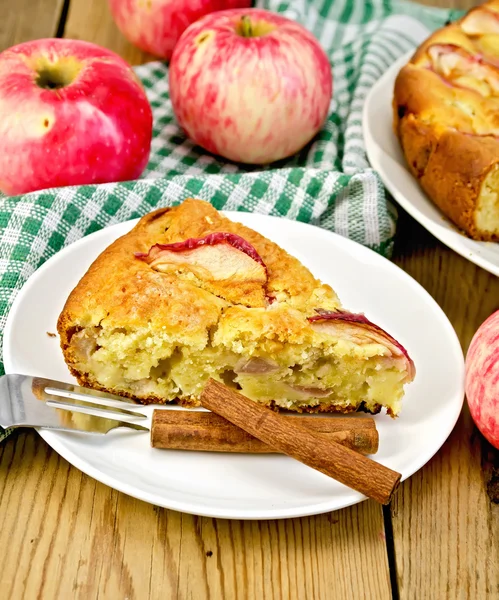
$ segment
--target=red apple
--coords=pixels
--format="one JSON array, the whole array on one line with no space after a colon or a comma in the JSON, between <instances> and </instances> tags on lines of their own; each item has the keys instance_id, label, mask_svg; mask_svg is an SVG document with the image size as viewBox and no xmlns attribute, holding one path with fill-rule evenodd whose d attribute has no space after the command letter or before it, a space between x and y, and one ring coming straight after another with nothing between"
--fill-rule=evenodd
<instances>
[{"instance_id":1,"label":"red apple","mask_svg":"<svg viewBox=\"0 0 499 600\"><path fill-rule=\"evenodd\" d=\"M471 415L478 428L486 438L495 448L499 449L499 310L488 318L480 327L475 334L472 340L466 356L466 393Z\"/></svg>"},{"instance_id":2,"label":"red apple","mask_svg":"<svg viewBox=\"0 0 499 600\"><path fill-rule=\"evenodd\" d=\"M21 44L0 53L0 191L14 195L49 187L97 183L135 179L141 174L148 161L152 131L152 113L143 88L129 65L113 52L86 42L63 39L44 39Z\"/></svg>"},{"instance_id":3,"label":"red apple","mask_svg":"<svg viewBox=\"0 0 499 600\"><path fill-rule=\"evenodd\" d=\"M251 0L109 0L109 5L114 19L119 29L130 42L141 49L162 58L169 60L175 45L183 32L189 25L203 16L212 12L226 9L239 8L246 8L251 6Z\"/></svg>"},{"instance_id":4,"label":"red apple","mask_svg":"<svg viewBox=\"0 0 499 600\"><path fill-rule=\"evenodd\" d=\"M332 91L332 73L328 58L313 35L300 25L282 16L260 9L220 11L209 15L192 24L183 34L174 50L169 71L171 101L178 121L192 140L209 151L234 161L255 164L269 163L292 155L310 141L319 130L327 117Z\"/></svg>"}]
</instances>

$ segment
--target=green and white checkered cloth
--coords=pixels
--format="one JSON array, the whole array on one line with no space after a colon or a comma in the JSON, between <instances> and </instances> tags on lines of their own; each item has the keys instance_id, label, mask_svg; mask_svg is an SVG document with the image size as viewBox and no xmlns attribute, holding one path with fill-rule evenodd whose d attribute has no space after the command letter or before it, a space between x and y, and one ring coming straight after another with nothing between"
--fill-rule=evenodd
<instances>
[{"instance_id":1,"label":"green and white checkered cloth","mask_svg":"<svg viewBox=\"0 0 499 600\"><path fill-rule=\"evenodd\" d=\"M420 42L411 35L411 18L434 30L455 16L448 11L429 8L399 0L258 0L257 6L278 12L301 23L315 34L332 61L334 78L334 95L328 120L314 141L295 157L263 169L249 168L226 162L206 153L186 139L173 118L167 83L167 65L153 62L135 69L144 84L154 112L154 135L150 161L142 179L134 182L52 189L13 198L0 198L0 346L9 308L21 287L40 265L62 248L90 233L110 225L141 216L157 207L174 204L192 196L208 200L218 209L249 211L275 215L316 224L355 240L387 256L391 253L395 231L396 213L387 202L385 192L377 174L369 167L364 150L361 123L363 101L369 89L393 61ZM0 375L4 369L0 354Z\"/></svg>"}]
</instances>

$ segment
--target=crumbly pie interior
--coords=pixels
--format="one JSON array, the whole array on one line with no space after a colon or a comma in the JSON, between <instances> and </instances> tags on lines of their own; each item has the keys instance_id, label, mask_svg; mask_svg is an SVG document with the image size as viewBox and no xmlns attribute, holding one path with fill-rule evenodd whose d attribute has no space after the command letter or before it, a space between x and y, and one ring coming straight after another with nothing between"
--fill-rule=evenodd
<instances>
[{"instance_id":1,"label":"crumbly pie interior","mask_svg":"<svg viewBox=\"0 0 499 600\"><path fill-rule=\"evenodd\" d=\"M376 414L383 405L391 416L398 415L405 385L414 378L414 366L405 349L394 338L362 316L345 311L332 288L316 280L307 268L275 244L254 231L221 215L208 202L187 200L177 207L160 209L142 218L131 232L117 240L99 256L70 295L57 324L64 358L81 385L134 398L143 403L176 401L194 407L209 376L241 390L248 397L272 407L300 411L348 412L362 409Z\"/></svg>"},{"instance_id":2,"label":"crumbly pie interior","mask_svg":"<svg viewBox=\"0 0 499 600\"><path fill-rule=\"evenodd\" d=\"M396 80L394 92L394 125L410 170L433 201L463 231L476 240L499 241L499 0L492 0L471 10L461 19L436 32L420 46L408 64L402 68Z\"/></svg>"}]
</instances>

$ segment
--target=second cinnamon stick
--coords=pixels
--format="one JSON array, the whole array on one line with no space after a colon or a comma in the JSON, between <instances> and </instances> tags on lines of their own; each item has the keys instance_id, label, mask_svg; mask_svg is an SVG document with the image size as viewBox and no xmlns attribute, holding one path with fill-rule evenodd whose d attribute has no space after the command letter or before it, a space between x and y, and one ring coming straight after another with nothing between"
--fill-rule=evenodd
<instances>
[{"instance_id":1,"label":"second cinnamon stick","mask_svg":"<svg viewBox=\"0 0 499 600\"><path fill-rule=\"evenodd\" d=\"M247 432L287 455L323 473L381 503L388 504L401 479L401 474L389 468L305 428L292 423L286 418L251 400L239 393L210 378L201 395L201 402L204 407L222 416Z\"/></svg>"},{"instance_id":2,"label":"second cinnamon stick","mask_svg":"<svg viewBox=\"0 0 499 600\"><path fill-rule=\"evenodd\" d=\"M151 432L151 444L153 448L238 453L279 453L280 451L259 440L215 413L158 409L153 412ZM379 438L374 419L353 417L317 417L308 415L286 416L291 422L302 425L313 431L362 454L375 454L378 449Z\"/></svg>"}]
</instances>

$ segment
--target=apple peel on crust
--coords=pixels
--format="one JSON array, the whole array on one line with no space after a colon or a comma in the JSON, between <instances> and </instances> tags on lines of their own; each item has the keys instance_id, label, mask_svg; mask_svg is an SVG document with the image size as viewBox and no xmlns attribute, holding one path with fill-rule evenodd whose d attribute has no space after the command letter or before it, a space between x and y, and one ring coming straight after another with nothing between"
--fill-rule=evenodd
<instances>
[{"instance_id":1,"label":"apple peel on crust","mask_svg":"<svg viewBox=\"0 0 499 600\"><path fill-rule=\"evenodd\" d=\"M243 238L235 234L224 232L216 232L201 238L190 238L184 241L170 244L154 244L147 253L135 253L136 258L149 264L153 269L165 273L173 272L222 298L226 301L251 306L264 306L267 301L265 288L268 278L266 265L254 247Z\"/></svg>"},{"instance_id":2,"label":"apple peel on crust","mask_svg":"<svg viewBox=\"0 0 499 600\"><path fill-rule=\"evenodd\" d=\"M413 362L404 346L379 326L373 323L362 314L351 313L347 311L340 310L336 311L326 311L318 309L318 314L308 318L308 321L313 325L319 325L321 331L331 334L338 333L345 339L350 339L357 344L376 343L383 345L389 350L391 358L398 359L403 359L405 363L407 375L406 383L410 382L414 379L416 372L414 362Z\"/></svg>"},{"instance_id":3,"label":"apple peel on crust","mask_svg":"<svg viewBox=\"0 0 499 600\"><path fill-rule=\"evenodd\" d=\"M498 65L494 61L479 54L472 54L463 48L452 44L433 44L428 47L427 53L431 63L429 67L433 71L447 83L458 87L471 89L487 97L499 93L499 74Z\"/></svg>"},{"instance_id":4,"label":"apple peel on crust","mask_svg":"<svg viewBox=\"0 0 499 600\"><path fill-rule=\"evenodd\" d=\"M461 20L461 28L464 33L470 36L476 36L492 34L499 34L499 15L496 11L487 9L486 7L482 6L472 10Z\"/></svg>"}]
</instances>

